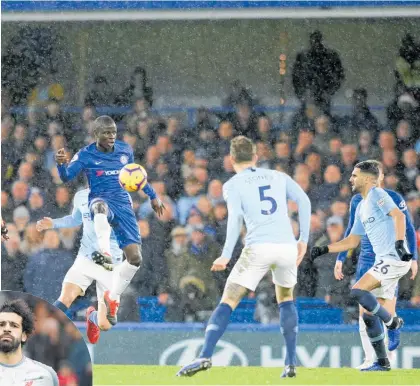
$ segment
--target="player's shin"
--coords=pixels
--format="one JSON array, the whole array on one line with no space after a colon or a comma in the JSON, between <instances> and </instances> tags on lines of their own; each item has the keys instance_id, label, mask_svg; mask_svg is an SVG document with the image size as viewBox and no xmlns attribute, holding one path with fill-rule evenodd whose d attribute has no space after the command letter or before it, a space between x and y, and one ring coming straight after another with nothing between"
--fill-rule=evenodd
<instances>
[{"instance_id":1,"label":"player's shin","mask_svg":"<svg viewBox=\"0 0 420 386\"><path fill-rule=\"evenodd\" d=\"M373 294L367 291L359 289L351 289L351 296L365 309L373 314L377 316L388 326L392 321L393 317L384 307L380 305L378 301Z\"/></svg>"},{"instance_id":2,"label":"player's shin","mask_svg":"<svg viewBox=\"0 0 420 386\"><path fill-rule=\"evenodd\" d=\"M99 248L101 253L105 253L111 256L110 249L110 243L111 227L108 221L107 215L102 213L96 213L94 216L94 227L95 231L98 241Z\"/></svg>"},{"instance_id":3,"label":"player's shin","mask_svg":"<svg viewBox=\"0 0 420 386\"><path fill-rule=\"evenodd\" d=\"M385 335L382 322L378 316L374 315L370 315L365 313L363 316L366 326L368 336L375 351L376 355L378 359L378 364L386 367L390 365L384 341Z\"/></svg>"},{"instance_id":4,"label":"player's shin","mask_svg":"<svg viewBox=\"0 0 420 386\"><path fill-rule=\"evenodd\" d=\"M361 339L362 345L364 352L365 359L363 359L367 362L373 362L375 358L375 352L370 341L367 331L366 325L364 321L363 316L359 316L359 332Z\"/></svg>"},{"instance_id":5,"label":"player's shin","mask_svg":"<svg viewBox=\"0 0 420 386\"><path fill-rule=\"evenodd\" d=\"M298 316L296 308L294 301L286 301L279 304L280 319L280 323L281 331L283 335L285 342L286 346L286 350L285 365L296 366L297 362L296 355L296 348L298 325Z\"/></svg>"},{"instance_id":6,"label":"player's shin","mask_svg":"<svg viewBox=\"0 0 420 386\"><path fill-rule=\"evenodd\" d=\"M122 263L121 263L117 270L114 271L113 278L112 289L111 287L110 295L111 299L115 300L119 300L120 296L126 289L130 283L132 279L140 267L131 264L126 260Z\"/></svg>"},{"instance_id":7,"label":"player's shin","mask_svg":"<svg viewBox=\"0 0 420 386\"><path fill-rule=\"evenodd\" d=\"M228 326L232 310L231 306L225 303L220 303L217 307L213 312L208 322L206 329L205 340L203 348L198 358L211 358L213 354L216 344L223 334Z\"/></svg>"}]
</instances>

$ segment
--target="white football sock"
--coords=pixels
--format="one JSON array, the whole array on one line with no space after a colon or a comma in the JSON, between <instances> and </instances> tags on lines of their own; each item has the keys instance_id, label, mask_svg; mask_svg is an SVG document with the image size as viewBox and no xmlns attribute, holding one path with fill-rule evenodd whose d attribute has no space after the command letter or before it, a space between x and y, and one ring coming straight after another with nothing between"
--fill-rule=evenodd
<instances>
[{"instance_id":1,"label":"white football sock","mask_svg":"<svg viewBox=\"0 0 420 386\"><path fill-rule=\"evenodd\" d=\"M111 255L110 250L110 243L111 227L108 222L107 215L100 213L94 215L94 227L95 231L98 241L99 248L101 253L106 253Z\"/></svg>"},{"instance_id":2,"label":"white football sock","mask_svg":"<svg viewBox=\"0 0 420 386\"><path fill-rule=\"evenodd\" d=\"M373 362L375 360L376 356L374 349L367 334L366 326L362 316L359 316L359 331L361 339L363 350L364 350L365 358L364 360Z\"/></svg>"},{"instance_id":3,"label":"white football sock","mask_svg":"<svg viewBox=\"0 0 420 386\"><path fill-rule=\"evenodd\" d=\"M132 279L140 267L135 266L131 264L130 265L126 259L124 262L119 265L113 274L113 279L112 288L110 292L110 297L114 300L118 300L130 283Z\"/></svg>"}]
</instances>

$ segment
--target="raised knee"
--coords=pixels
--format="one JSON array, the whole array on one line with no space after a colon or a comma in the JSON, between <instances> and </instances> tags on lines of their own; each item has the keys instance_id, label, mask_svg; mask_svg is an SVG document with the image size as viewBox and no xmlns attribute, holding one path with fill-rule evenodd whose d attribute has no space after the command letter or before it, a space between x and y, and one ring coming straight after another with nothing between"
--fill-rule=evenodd
<instances>
[{"instance_id":1,"label":"raised knee","mask_svg":"<svg viewBox=\"0 0 420 386\"><path fill-rule=\"evenodd\" d=\"M126 257L129 264L139 267L142 263L143 258L142 257L142 253L141 246L139 246L136 250L128 254L126 254Z\"/></svg>"},{"instance_id":2,"label":"raised knee","mask_svg":"<svg viewBox=\"0 0 420 386\"><path fill-rule=\"evenodd\" d=\"M97 201L99 202L95 202L92 206L92 210L94 214L106 214L108 213L108 209L107 204L103 201Z\"/></svg>"},{"instance_id":3,"label":"raised knee","mask_svg":"<svg viewBox=\"0 0 420 386\"><path fill-rule=\"evenodd\" d=\"M366 291L358 289L353 288L350 293L350 296L354 299L358 301L362 296L365 292Z\"/></svg>"}]
</instances>

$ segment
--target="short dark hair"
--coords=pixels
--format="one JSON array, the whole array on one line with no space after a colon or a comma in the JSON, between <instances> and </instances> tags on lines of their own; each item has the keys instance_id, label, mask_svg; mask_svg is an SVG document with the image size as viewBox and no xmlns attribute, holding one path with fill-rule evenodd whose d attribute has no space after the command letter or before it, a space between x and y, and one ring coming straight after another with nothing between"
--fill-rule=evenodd
<instances>
[{"instance_id":1,"label":"short dark hair","mask_svg":"<svg viewBox=\"0 0 420 386\"><path fill-rule=\"evenodd\" d=\"M95 119L94 123L95 125L95 129L102 129L116 126L116 125L113 119L110 117L106 115L103 115Z\"/></svg>"},{"instance_id":2,"label":"short dark hair","mask_svg":"<svg viewBox=\"0 0 420 386\"><path fill-rule=\"evenodd\" d=\"M29 337L33 333L34 329L34 316L32 311L26 302L21 299L17 299L19 300L7 301L2 305L0 307L0 313L14 313L18 315L22 318L22 331ZM23 346L26 342L22 342Z\"/></svg>"},{"instance_id":3,"label":"short dark hair","mask_svg":"<svg viewBox=\"0 0 420 386\"><path fill-rule=\"evenodd\" d=\"M230 149L230 154L234 159L236 163L241 163L248 162L252 161L253 156L256 154L256 149L255 145L252 140L244 136L238 136L233 138L231 142Z\"/></svg>"},{"instance_id":4,"label":"short dark hair","mask_svg":"<svg viewBox=\"0 0 420 386\"><path fill-rule=\"evenodd\" d=\"M376 177L379 177L381 167L381 163L375 160L368 160L357 163L354 168L358 168L364 173L370 174Z\"/></svg>"}]
</instances>

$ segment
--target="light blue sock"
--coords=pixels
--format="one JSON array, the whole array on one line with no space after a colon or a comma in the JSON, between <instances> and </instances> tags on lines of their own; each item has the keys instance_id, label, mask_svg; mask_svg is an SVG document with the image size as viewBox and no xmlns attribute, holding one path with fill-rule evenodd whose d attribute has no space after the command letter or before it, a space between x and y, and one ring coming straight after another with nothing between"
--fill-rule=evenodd
<instances>
[{"instance_id":1,"label":"light blue sock","mask_svg":"<svg viewBox=\"0 0 420 386\"><path fill-rule=\"evenodd\" d=\"M221 337L225 331L229 323L230 317L232 313L232 308L228 304L224 303L220 303L214 311L211 316L209 320L207 325L205 337L205 341L201 352L198 358L211 358L213 354L216 345L218 341Z\"/></svg>"},{"instance_id":2,"label":"light blue sock","mask_svg":"<svg viewBox=\"0 0 420 386\"><path fill-rule=\"evenodd\" d=\"M298 316L296 308L294 301L287 301L279 304L280 319L280 323L281 331L283 335L286 345L286 350L285 365L297 366L296 349L297 340L298 322Z\"/></svg>"},{"instance_id":3,"label":"light blue sock","mask_svg":"<svg viewBox=\"0 0 420 386\"><path fill-rule=\"evenodd\" d=\"M90 321L96 325L97 327L98 325L98 313L97 311L93 311L89 316L89 321Z\"/></svg>"},{"instance_id":4,"label":"light blue sock","mask_svg":"<svg viewBox=\"0 0 420 386\"><path fill-rule=\"evenodd\" d=\"M367 291L359 289L351 289L351 296L356 299L359 304L365 309L375 315L376 315L386 324L390 323L393 319L391 314L383 307L379 303L376 298L373 294Z\"/></svg>"},{"instance_id":5,"label":"light blue sock","mask_svg":"<svg viewBox=\"0 0 420 386\"><path fill-rule=\"evenodd\" d=\"M68 307L61 302L62 301L56 300L53 304L55 307L59 309L65 313L68 311Z\"/></svg>"}]
</instances>

